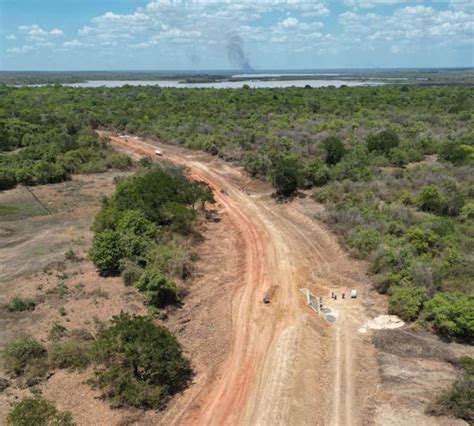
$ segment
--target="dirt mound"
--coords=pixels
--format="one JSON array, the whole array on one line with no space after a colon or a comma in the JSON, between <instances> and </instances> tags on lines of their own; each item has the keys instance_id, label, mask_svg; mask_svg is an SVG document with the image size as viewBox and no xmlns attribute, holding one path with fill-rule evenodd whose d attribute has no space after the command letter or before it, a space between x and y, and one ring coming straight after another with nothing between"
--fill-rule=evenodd
<instances>
[{"instance_id":1,"label":"dirt mound","mask_svg":"<svg viewBox=\"0 0 474 426\"><path fill-rule=\"evenodd\" d=\"M359 333L365 333L369 330L376 330L395 329L403 327L405 323L398 316L394 315L381 315L377 317L366 322L363 326L358 329Z\"/></svg>"}]
</instances>

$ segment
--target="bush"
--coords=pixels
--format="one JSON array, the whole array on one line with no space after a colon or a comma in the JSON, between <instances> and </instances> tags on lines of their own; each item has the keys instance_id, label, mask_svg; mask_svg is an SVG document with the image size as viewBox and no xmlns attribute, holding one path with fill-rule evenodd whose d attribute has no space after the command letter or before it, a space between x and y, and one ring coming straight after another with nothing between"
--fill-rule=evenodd
<instances>
[{"instance_id":1,"label":"bush","mask_svg":"<svg viewBox=\"0 0 474 426\"><path fill-rule=\"evenodd\" d=\"M6 170L0 169L0 190L7 190L15 187L17 182L14 175L8 170Z\"/></svg>"},{"instance_id":2,"label":"bush","mask_svg":"<svg viewBox=\"0 0 474 426\"><path fill-rule=\"evenodd\" d=\"M325 158L325 162L330 165L334 165L338 163L346 153L345 147L339 138L332 136L323 140L321 144L324 149L326 153Z\"/></svg>"},{"instance_id":3,"label":"bush","mask_svg":"<svg viewBox=\"0 0 474 426\"><path fill-rule=\"evenodd\" d=\"M406 152L400 148L396 147L398 148L392 148L389 152L389 158L391 163L397 166L401 166L405 165L410 161Z\"/></svg>"},{"instance_id":4,"label":"bush","mask_svg":"<svg viewBox=\"0 0 474 426\"><path fill-rule=\"evenodd\" d=\"M145 297L148 304L158 308L162 308L168 305L180 303L177 293L176 284L165 276L159 268L155 266L148 269L143 273L135 284L136 288L145 293Z\"/></svg>"},{"instance_id":5,"label":"bush","mask_svg":"<svg viewBox=\"0 0 474 426\"><path fill-rule=\"evenodd\" d=\"M459 142L453 141L447 141L441 145L439 152L440 158L446 161L456 164L461 164L465 162L469 159L469 150Z\"/></svg>"},{"instance_id":6,"label":"bush","mask_svg":"<svg viewBox=\"0 0 474 426\"><path fill-rule=\"evenodd\" d=\"M440 416L452 416L466 420L470 424L474 424L474 359L466 356L461 358L458 363L461 369L460 374L451 387L438 396L433 403L431 403L427 410L428 414Z\"/></svg>"},{"instance_id":7,"label":"bush","mask_svg":"<svg viewBox=\"0 0 474 426\"><path fill-rule=\"evenodd\" d=\"M67 331L66 327L65 327L58 322L54 322L51 328L48 333L48 340L53 341L58 341L65 337L67 335Z\"/></svg>"},{"instance_id":8,"label":"bush","mask_svg":"<svg viewBox=\"0 0 474 426\"><path fill-rule=\"evenodd\" d=\"M73 248L69 248L67 252L66 250L65 257L65 259L68 260L75 262L77 262L81 260L77 255L72 249Z\"/></svg>"},{"instance_id":9,"label":"bush","mask_svg":"<svg viewBox=\"0 0 474 426\"><path fill-rule=\"evenodd\" d=\"M427 320L431 322L438 333L445 338L449 340L456 340L470 344L474 343L474 295L467 295L456 293L438 293L429 301L425 304L424 311Z\"/></svg>"},{"instance_id":10,"label":"bush","mask_svg":"<svg viewBox=\"0 0 474 426\"><path fill-rule=\"evenodd\" d=\"M323 161L317 158L307 163L303 171L304 176L307 182L311 186L321 186L327 183L329 179L329 168L325 165Z\"/></svg>"},{"instance_id":11,"label":"bush","mask_svg":"<svg viewBox=\"0 0 474 426\"><path fill-rule=\"evenodd\" d=\"M376 249L381 240L381 236L379 232L373 229L369 228L362 227L358 227L351 231L348 236L347 241L350 246L358 249L362 255L367 255L371 252Z\"/></svg>"},{"instance_id":12,"label":"bush","mask_svg":"<svg viewBox=\"0 0 474 426\"><path fill-rule=\"evenodd\" d=\"M124 170L128 169L131 165L131 159L128 155L117 152L113 152L106 156L106 167L120 170Z\"/></svg>"},{"instance_id":13,"label":"bush","mask_svg":"<svg viewBox=\"0 0 474 426\"><path fill-rule=\"evenodd\" d=\"M23 299L18 297L14 297L10 302L7 307L8 311L12 312L25 311L32 311L34 310L36 306L36 302L32 299L31 298L27 298Z\"/></svg>"},{"instance_id":14,"label":"bush","mask_svg":"<svg viewBox=\"0 0 474 426\"><path fill-rule=\"evenodd\" d=\"M445 214L448 209L448 205L447 201L440 191L438 185L427 185L422 188L419 198L418 203L420 208L425 211L432 212L438 214Z\"/></svg>"},{"instance_id":15,"label":"bush","mask_svg":"<svg viewBox=\"0 0 474 426\"><path fill-rule=\"evenodd\" d=\"M123 255L123 253L120 242L120 235L118 232L106 230L106 231L94 235L92 246L89 252L89 257L99 269L100 273L106 275L119 273L120 261Z\"/></svg>"},{"instance_id":16,"label":"bush","mask_svg":"<svg viewBox=\"0 0 474 426\"><path fill-rule=\"evenodd\" d=\"M46 350L40 343L30 336L25 336L17 339L8 344L2 352L5 370L10 374L19 375L23 374L28 365L34 361L46 357Z\"/></svg>"},{"instance_id":17,"label":"bush","mask_svg":"<svg viewBox=\"0 0 474 426\"><path fill-rule=\"evenodd\" d=\"M389 313L392 314L397 315L405 321L412 321L417 318L427 297L425 289L411 286L401 286L399 287L393 287L391 295L389 299Z\"/></svg>"},{"instance_id":18,"label":"bush","mask_svg":"<svg viewBox=\"0 0 474 426\"><path fill-rule=\"evenodd\" d=\"M473 220L474 218L474 202L467 202L462 208L460 212L460 219L463 221Z\"/></svg>"},{"instance_id":19,"label":"bush","mask_svg":"<svg viewBox=\"0 0 474 426\"><path fill-rule=\"evenodd\" d=\"M53 404L40 397L34 398L25 398L19 402L15 403L13 409L9 414L7 420L8 424L12 426L73 426L74 424L70 413L58 411Z\"/></svg>"},{"instance_id":20,"label":"bush","mask_svg":"<svg viewBox=\"0 0 474 426\"><path fill-rule=\"evenodd\" d=\"M378 292L384 294L388 293L392 288L398 286L402 282L402 278L401 274L388 272L390 273L382 274L376 277L375 282L375 287Z\"/></svg>"},{"instance_id":21,"label":"bush","mask_svg":"<svg viewBox=\"0 0 474 426\"><path fill-rule=\"evenodd\" d=\"M385 130L377 134L372 134L367 137L367 147L370 152L375 151L380 152L388 155L391 149L398 147L400 140L398 136L395 132L389 130Z\"/></svg>"},{"instance_id":22,"label":"bush","mask_svg":"<svg viewBox=\"0 0 474 426\"><path fill-rule=\"evenodd\" d=\"M92 347L92 340L87 340L76 338L71 338L67 340L59 343L52 344L49 350L49 356L51 364L53 367L61 369L78 370L82 370L88 367L92 359L91 349Z\"/></svg>"},{"instance_id":23,"label":"bush","mask_svg":"<svg viewBox=\"0 0 474 426\"><path fill-rule=\"evenodd\" d=\"M300 184L301 176L301 166L299 160L299 158L293 155L288 155L283 157L282 157L275 160L272 165L271 176L272 184L276 189L278 194L284 196L290 196L297 190Z\"/></svg>"},{"instance_id":24,"label":"bush","mask_svg":"<svg viewBox=\"0 0 474 426\"><path fill-rule=\"evenodd\" d=\"M113 318L109 327L101 330L98 334L95 345L96 358L101 365L95 372L95 379L90 383L103 391L106 398L110 399L114 407L123 406L131 406L148 409L163 409L170 396L182 390L187 384L191 375L190 361L183 357L181 348L177 340L166 328L155 325L149 317L131 316L125 312Z\"/></svg>"},{"instance_id":25,"label":"bush","mask_svg":"<svg viewBox=\"0 0 474 426\"><path fill-rule=\"evenodd\" d=\"M415 226L408 229L406 233L406 239L417 254L429 253L431 251L437 248L440 244L440 240L439 236L432 231L428 229L423 229Z\"/></svg>"},{"instance_id":26,"label":"bush","mask_svg":"<svg viewBox=\"0 0 474 426\"><path fill-rule=\"evenodd\" d=\"M121 266L122 274L121 274L124 284L128 286L134 284L140 277L143 273L143 268L137 265L133 262L127 259L121 262Z\"/></svg>"}]
</instances>

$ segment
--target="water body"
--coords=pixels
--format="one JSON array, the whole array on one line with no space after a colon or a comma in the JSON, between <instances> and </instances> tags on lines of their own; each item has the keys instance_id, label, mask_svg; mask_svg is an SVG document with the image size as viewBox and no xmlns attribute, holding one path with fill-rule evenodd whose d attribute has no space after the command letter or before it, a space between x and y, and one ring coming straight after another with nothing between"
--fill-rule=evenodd
<instances>
[{"instance_id":1,"label":"water body","mask_svg":"<svg viewBox=\"0 0 474 426\"><path fill-rule=\"evenodd\" d=\"M79 83L63 84L64 86L80 88L117 87L121 87L126 85L135 86L155 86L175 88L232 88L237 89L247 85L253 88L275 88L298 87L304 87L308 85L315 88L331 86L340 87L344 85L352 87L357 86L377 86L385 84L380 81L344 80L273 80L269 81L253 80L252 79L240 81L222 81L203 83L182 83L176 80L154 80L150 81L144 80L95 80ZM42 85L33 85L36 86L44 86Z\"/></svg>"}]
</instances>

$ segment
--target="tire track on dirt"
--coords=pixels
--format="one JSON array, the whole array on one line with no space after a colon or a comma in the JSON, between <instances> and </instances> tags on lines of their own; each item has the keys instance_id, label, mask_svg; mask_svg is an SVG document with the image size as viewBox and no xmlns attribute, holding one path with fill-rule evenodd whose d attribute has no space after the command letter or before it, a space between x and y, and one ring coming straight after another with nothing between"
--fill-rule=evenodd
<instances>
[{"instance_id":1,"label":"tire track on dirt","mask_svg":"<svg viewBox=\"0 0 474 426\"><path fill-rule=\"evenodd\" d=\"M302 319L307 312L299 291L303 280L315 280L320 290L327 294L336 283L345 285L353 280L334 269L338 264L333 262L340 257L344 265L346 259L334 239L322 228L291 206L282 207L261 198L256 199L238 190L222 172L204 163L172 153L162 157L187 168L190 177L208 183L214 191L214 195L241 233L246 264L241 291L234 296L232 317L233 329L233 343L229 356L214 384L200 383L201 388L182 410L182 414L172 419L167 418L167 424L219 425L224 424L288 424L295 374L292 370L300 339ZM328 365L319 367L331 366L333 381L327 385L332 395L327 422L335 425L359 423L357 417L352 411L353 389L351 368L354 348L345 317L326 331L332 336L334 359L329 358ZM140 155L146 155L156 160L154 153L155 146L135 141L131 143L112 136L112 142ZM260 299L272 285L278 287L280 293L269 309L264 309ZM322 391L315 382L312 391Z\"/></svg>"}]
</instances>

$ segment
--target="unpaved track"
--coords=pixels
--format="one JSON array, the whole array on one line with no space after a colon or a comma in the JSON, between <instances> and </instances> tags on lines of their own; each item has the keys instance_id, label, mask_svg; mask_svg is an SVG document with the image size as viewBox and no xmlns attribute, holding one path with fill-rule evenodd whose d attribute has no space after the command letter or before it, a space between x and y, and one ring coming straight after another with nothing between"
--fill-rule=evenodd
<instances>
[{"instance_id":1,"label":"unpaved track","mask_svg":"<svg viewBox=\"0 0 474 426\"><path fill-rule=\"evenodd\" d=\"M239 189L246 179L248 184L253 183L243 174L229 174L227 166L215 161L201 161L198 154L190 154L178 148L166 146L162 148L166 154L165 159L187 167L192 178L207 182L214 190L215 197L239 230L242 238L246 266L241 289L234 296L232 307L232 347L217 379L212 383L197 380L195 392L184 398L180 407L166 417L166 424L182 424L217 425L225 424L292 425L351 425L371 422L364 415L372 401L370 395L378 381L375 362L362 342L354 342L357 328L365 319L365 309L360 301L344 300L333 303L341 313L335 325L328 324L305 306L302 288L309 288L329 303L329 292L356 287L361 295L367 292L363 273L354 262L343 255L333 237L319 224L300 211L297 203L279 205L265 193L256 191L251 195ZM126 141L112 136L112 142L123 149L139 154L154 157L155 146L132 139ZM271 305L264 305L261 300L270 287L275 290ZM356 363L367 368L362 380L354 367ZM358 402L354 389L363 396Z\"/></svg>"}]
</instances>

